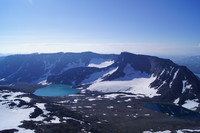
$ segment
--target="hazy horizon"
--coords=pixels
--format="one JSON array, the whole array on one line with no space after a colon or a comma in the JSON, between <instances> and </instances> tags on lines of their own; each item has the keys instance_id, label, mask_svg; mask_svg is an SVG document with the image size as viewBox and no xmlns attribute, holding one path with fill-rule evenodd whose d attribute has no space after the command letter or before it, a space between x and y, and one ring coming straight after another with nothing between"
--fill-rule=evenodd
<instances>
[{"instance_id":1,"label":"hazy horizon","mask_svg":"<svg viewBox=\"0 0 200 133\"><path fill-rule=\"evenodd\" d=\"M174 55L178 56L185 55L199 55L200 51L200 1L196 0L124 0L72 0L74 1L66 0L15 0L1 0L0 3L0 53L5 54L22 54L37 53L74 52L79 52L90 51L98 53L118 53L125 51L138 54L155 55Z\"/></svg>"},{"instance_id":2,"label":"hazy horizon","mask_svg":"<svg viewBox=\"0 0 200 133\"><path fill-rule=\"evenodd\" d=\"M113 52L109 53L104 53L89 51L75 52L65 51L61 51L59 52L47 52L39 53L41 52L26 53L6 53L4 54L0 53L0 57L5 57L11 55L19 55L34 54L48 54L63 53L79 53L90 52L98 54L118 54L118 55L123 52L128 52L134 54L143 55L156 56L161 58L170 59L175 59L173 58L177 59L180 58L191 57L200 56L200 54L192 55L177 55L173 54L175 55L171 54L170 55L164 54L149 54L137 53L126 51L122 51L118 53L111 53Z\"/></svg>"}]
</instances>

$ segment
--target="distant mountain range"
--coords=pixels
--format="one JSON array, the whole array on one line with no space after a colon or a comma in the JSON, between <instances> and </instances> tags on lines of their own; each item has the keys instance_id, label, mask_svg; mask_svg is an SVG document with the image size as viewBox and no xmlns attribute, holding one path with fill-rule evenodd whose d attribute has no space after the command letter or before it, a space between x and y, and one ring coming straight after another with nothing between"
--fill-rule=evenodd
<instances>
[{"instance_id":1,"label":"distant mountain range","mask_svg":"<svg viewBox=\"0 0 200 133\"><path fill-rule=\"evenodd\" d=\"M173 102L180 105L186 104L188 99L193 101L191 102L199 102L200 96L200 81L190 70L183 66L179 66L168 59L164 59L152 56L131 54L133 53L123 52L119 55L113 54L100 54L89 52L85 52L81 53L65 53L43 54L14 55L7 56L0 61L0 84L10 84L18 82L25 82L43 84L67 84L76 87L86 88L88 90L93 91L97 91L105 93L122 92L134 94L139 98L143 98L147 97L152 98L157 98L164 101Z\"/></svg>"},{"instance_id":2,"label":"distant mountain range","mask_svg":"<svg viewBox=\"0 0 200 133\"><path fill-rule=\"evenodd\" d=\"M86 53L65 53L45 54L37 54L17 55L13 55L5 57L0 63L0 74L1 84L10 84L16 82L27 82L38 83L42 81L47 79L47 76L60 74L66 70L78 67L85 67L89 65L89 64L101 62L108 61L114 58L116 56L114 55L102 55L89 52L84 52Z\"/></svg>"},{"instance_id":3,"label":"distant mountain range","mask_svg":"<svg viewBox=\"0 0 200 133\"><path fill-rule=\"evenodd\" d=\"M2 56L0 56L0 61L4 59L4 57Z\"/></svg>"},{"instance_id":4,"label":"distant mountain range","mask_svg":"<svg viewBox=\"0 0 200 133\"><path fill-rule=\"evenodd\" d=\"M174 57L176 56L172 57L169 58L171 59L173 59L171 60L178 64L186 66L193 72L200 75L200 56L185 56L187 57L182 56Z\"/></svg>"}]
</instances>

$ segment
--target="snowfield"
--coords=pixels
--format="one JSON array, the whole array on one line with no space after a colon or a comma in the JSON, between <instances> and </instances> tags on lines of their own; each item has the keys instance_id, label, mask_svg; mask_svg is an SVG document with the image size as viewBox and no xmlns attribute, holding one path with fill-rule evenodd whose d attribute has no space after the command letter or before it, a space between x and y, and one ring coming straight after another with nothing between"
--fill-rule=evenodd
<instances>
[{"instance_id":1,"label":"snowfield","mask_svg":"<svg viewBox=\"0 0 200 133\"><path fill-rule=\"evenodd\" d=\"M121 78L116 79L113 81L103 81L101 82L100 80L94 83L90 86L87 89L91 91L97 91L106 93L115 92L125 92L135 94L144 95L144 96L152 98L152 97L160 95L161 94L157 94L157 90L153 88L150 88L150 84L157 78L145 73L141 73L141 72L134 69L128 64L125 68L124 70L125 76Z\"/></svg>"},{"instance_id":2,"label":"snowfield","mask_svg":"<svg viewBox=\"0 0 200 133\"><path fill-rule=\"evenodd\" d=\"M28 130L21 128L17 127L22 124L21 121L24 120L30 120L29 116L34 110L34 108L30 108L24 107L19 108L15 106L12 108L8 106L8 102L12 102L16 104L19 104L18 101L15 101L19 96L24 94L25 93L17 92L12 92L4 91L0 91L0 107L1 121L2 121L0 125L0 130L11 129L15 129L19 130L20 133L31 133L35 131L29 130ZM31 100L27 97L23 97L22 101L23 100L27 102L28 102Z\"/></svg>"},{"instance_id":3,"label":"snowfield","mask_svg":"<svg viewBox=\"0 0 200 133\"><path fill-rule=\"evenodd\" d=\"M34 108L26 108L22 109L16 108L11 109L5 105L0 104L0 108L1 120L2 121L0 125L0 130L11 129L16 129L20 130L20 133L24 132L25 133L30 132L30 133L35 131L28 130L24 129L17 127L22 124L21 121L24 120L29 120L30 118L29 119L30 112L33 112L34 110Z\"/></svg>"},{"instance_id":4,"label":"snowfield","mask_svg":"<svg viewBox=\"0 0 200 133\"><path fill-rule=\"evenodd\" d=\"M30 105L25 105L19 106L20 105L20 101L18 100L22 100L22 101L27 103L28 104L31 102L31 98L22 95L26 94L27 93L18 92L14 92L6 90L0 90L0 107L1 121L3 121L0 125L0 130L15 129L19 130L20 133L32 133L35 131L33 130L28 130L20 127L18 126L22 125L22 121L26 120L29 121L31 120L36 121L43 121L45 117L44 117L40 115L38 117L34 118L30 118L30 114L33 113L36 107L40 108L43 112L44 113L42 114L47 116L50 112L46 110L45 103L37 103L32 107L28 106ZM52 123L60 123L59 119L57 116L53 116L54 120L50 121L51 124ZM48 123L50 123L49 122L45 122ZM10 105L13 104L12 106Z\"/></svg>"},{"instance_id":5,"label":"snowfield","mask_svg":"<svg viewBox=\"0 0 200 133\"><path fill-rule=\"evenodd\" d=\"M161 94L157 94L157 90L149 87L150 83L152 83L155 79L156 78L152 76L151 78L136 78L132 80L128 81L108 81L98 82L93 84L87 88L88 90L93 91L98 91L106 93L113 92L124 92L136 94L143 95L147 97L153 98L152 97L160 95Z\"/></svg>"},{"instance_id":6,"label":"snowfield","mask_svg":"<svg viewBox=\"0 0 200 133\"><path fill-rule=\"evenodd\" d=\"M34 102L33 104L32 98L31 98L27 96L29 94L20 92L15 92L8 90L0 90L0 118L2 122L1 121L0 127L0 131L5 130L14 129L18 130L19 133L33 133L36 131L32 130L31 130L20 127L19 126L23 124L23 121L28 121L41 122L45 124L57 123L58 124L62 122L67 122L67 120L73 120L82 123L84 122L71 117L64 117L66 116L60 117L51 113L53 112L48 111L46 107L45 108L46 103ZM32 118L32 113L35 113L35 109L39 109L42 110L42 113L37 115ZM51 120L45 120L45 118L49 118Z\"/></svg>"}]
</instances>

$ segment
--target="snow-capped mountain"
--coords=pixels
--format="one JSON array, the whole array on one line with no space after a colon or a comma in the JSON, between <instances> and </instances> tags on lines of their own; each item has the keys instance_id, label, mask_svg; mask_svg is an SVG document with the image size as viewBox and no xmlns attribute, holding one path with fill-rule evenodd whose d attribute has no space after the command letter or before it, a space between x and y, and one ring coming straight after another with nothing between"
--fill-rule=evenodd
<instances>
[{"instance_id":1,"label":"snow-capped mountain","mask_svg":"<svg viewBox=\"0 0 200 133\"><path fill-rule=\"evenodd\" d=\"M10 84L14 82L24 82L41 83L66 84L76 86L81 86L91 91L97 91L106 93L123 92L135 94L139 97L143 97L156 98L164 101L173 102L180 105L185 104L187 100L192 100L197 103L200 98L200 81L193 73L184 66L180 66L167 59L162 59L157 57L144 55L138 55L126 52L121 53L120 55L108 54L99 54L88 52L82 53L67 53L45 54L16 55L9 56L3 59L0 63L0 84Z\"/></svg>"},{"instance_id":2,"label":"snow-capped mountain","mask_svg":"<svg viewBox=\"0 0 200 133\"><path fill-rule=\"evenodd\" d=\"M153 56L140 55L124 52L118 55L112 54L98 54L90 52L82 53L66 53L44 54L13 55L2 58L0 62L0 83L7 86L0 86L0 108L1 120L5 122L0 125L0 132L79 132L130 132L134 131L138 132L167 130L176 131L186 131L187 128L191 131L199 131L198 124L196 120L180 120L177 116L181 115L188 118L200 117L199 113L192 111L199 111L200 97L200 82L198 77L193 74L190 70L183 66L179 66L168 59L164 59ZM72 95L61 97L39 97L31 94L37 89L43 86L42 84L64 84L71 85L76 88L81 89L79 93ZM146 122L150 123L150 126L142 126ZM161 111L163 114L154 112L157 110ZM173 124L173 127L168 126ZM133 125L137 125L135 128ZM182 107L176 106L181 105Z\"/></svg>"},{"instance_id":3,"label":"snow-capped mountain","mask_svg":"<svg viewBox=\"0 0 200 133\"><path fill-rule=\"evenodd\" d=\"M142 55L137 55L126 52L122 53L116 58L114 63L108 66L103 68L91 67L80 67L71 69L66 71L59 75L49 76L47 81L54 83L59 83L75 85L79 85L90 84L90 85L87 89L92 91L109 92L124 92L136 94L141 97L155 97L161 99L165 101L174 101L176 98L176 103L180 104L180 105L184 104L186 100L191 99L200 99L200 83L197 77L189 70L185 66L180 66L167 59L162 59L157 57Z\"/></svg>"}]
</instances>

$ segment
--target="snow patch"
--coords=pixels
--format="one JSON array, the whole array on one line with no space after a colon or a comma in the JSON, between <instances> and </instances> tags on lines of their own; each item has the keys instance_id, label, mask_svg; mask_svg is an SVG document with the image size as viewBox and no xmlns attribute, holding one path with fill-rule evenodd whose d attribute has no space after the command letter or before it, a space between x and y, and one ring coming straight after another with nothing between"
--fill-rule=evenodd
<instances>
[{"instance_id":1,"label":"snow patch","mask_svg":"<svg viewBox=\"0 0 200 133\"><path fill-rule=\"evenodd\" d=\"M31 101L31 98L27 97L24 97L20 98L20 99L28 103Z\"/></svg>"},{"instance_id":2,"label":"snow patch","mask_svg":"<svg viewBox=\"0 0 200 133\"><path fill-rule=\"evenodd\" d=\"M190 133L196 132L200 132L200 129L183 129L181 130L177 130L177 133L181 133L192 132Z\"/></svg>"},{"instance_id":3,"label":"snow patch","mask_svg":"<svg viewBox=\"0 0 200 133\"><path fill-rule=\"evenodd\" d=\"M5 78L1 78L3 79L0 79L0 81L5 81Z\"/></svg>"},{"instance_id":4,"label":"snow patch","mask_svg":"<svg viewBox=\"0 0 200 133\"><path fill-rule=\"evenodd\" d=\"M93 107L91 106L84 106L84 108L91 109Z\"/></svg>"},{"instance_id":5,"label":"snow patch","mask_svg":"<svg viewBox=\"0 0 200 133\"><path fill-rule=\"evenodd\" d=\"M46 81L48 80L43 80L41 81L37 84L45 85L49 85L51 84Z\"/></svg>"},{"instance_id":6,"label":"snow patch","mask_svg":"<svg viewBox=\"0 0 200 133\"><path fill-rule=\"evenodd\" d=\"M88 67L92 67L103 68L107 67L113 64L114 62L115 61L108 59L110 60L106 59L98 58L93 58L90 62L88 66Z\"/></svg>"},{"instance_id":7,"label":"snow patch","mask_svg":"<svg viewBox=\"0 0 200 133\"><path fill-rule=\"evenodd\" d=\"M123 101L127 102L130 102L132 100L130 98L126 100Z\"/></svg>"},{"instance_id":8,"label":"snow patch","mask_svg":"<svg viewBox=\"0 0 200 133\"><path fill-rule=\"evenodd\" d=\"M194 110L195 111L199 105L200 104L196 101L199 99L195 99L193 100L186 100L184 104L181 106L187 108L187 109Z\"/></svg>"},{"instance_id":9,"label":"snow patch","mask_svg":"<svg viewBox=\"0 0 200 133\"><path fill-rule=\"evenodd\" d=\"M63 117L63 119L68 120L73 120L78 122L82 124L83 123L85 123L83 121L70 117Z\"/></svg>"},{"instance_id":10,"label":"snow patch","mask_svg":"<svg viewBox=\"0 0 200 133\"><path fill-rule=\"evenodd\" d=\"M183 84L182 93L183 93L188 89L192 89L192 85L188 83L188 81L187 80L183 80L182 83Z\"/></svg>"},{"instance_id":11,"label":"snow patch","mask_svg":"<svg viewBox=\"0 0 200 133\"><path fill-rule=\"evenodd\" d=\"M159 87L158 85L157 89L161 88L164 84L167 84L166 81L167 80L163 81L163 82Z\"/></svg>"},{"instance_id":12,"label":"snow patch","mask_svg":"<svg viewBox=\"0 0 200 133\"><path fill-rule=\"evenodd\" d=\"M106 108L111 109L115 108L113 107L115 106L106 106Z\"/></svg>"},{"instance_id":13,"label":"snow patch","mask_svg":"<svg viewBox=\"0 0 200 133\"><path fill-rule=\"evenodd\" d=\"M89 98L88 101L94 101L98 99L93 98Z\"/></svg>"},{"instance_id":14,"label":"snow patch","mask_svg":"<svg viewBox=\"0 0 200 133\"><path fill-rule=\"evenodd\" d=\"M160 75L162 75L165 71L165 69L163 69Z\"/></svg>"},{"instance_id":15,"label":"snow patch","mask_svg":"<svg viewBox=\"0 0 200 133\"><path fill-rule=\"evenodd\" d=\"M56 116L55 117L54 115L53 120L51 120L51 123L60 123L60 119Z\"/></svg>"},{"instance_id":16,"label":"snow patch","mask_svg":"<svg viewBox=\"0 0 200 133\"><path fill-rule=\"evenodd\" d=\"M170 86L171 89L172 85L172 84L177 75L179 71L179 68L174 74L173 79L171 81L169 86ZM172 68L172 70L173 70L173 69Z\"/></svg>"},{"instance_id":17,"label":"snow patch","mask_svg":"<svg viewBox=\"0 0 200 133\"><path fill-rule=\"evenodd\" d=\"M177 105L178 105L178 103L180 100L180 98L176 98L178 99L175 99L173 103Z\"/></svg>"}]
</instances>

